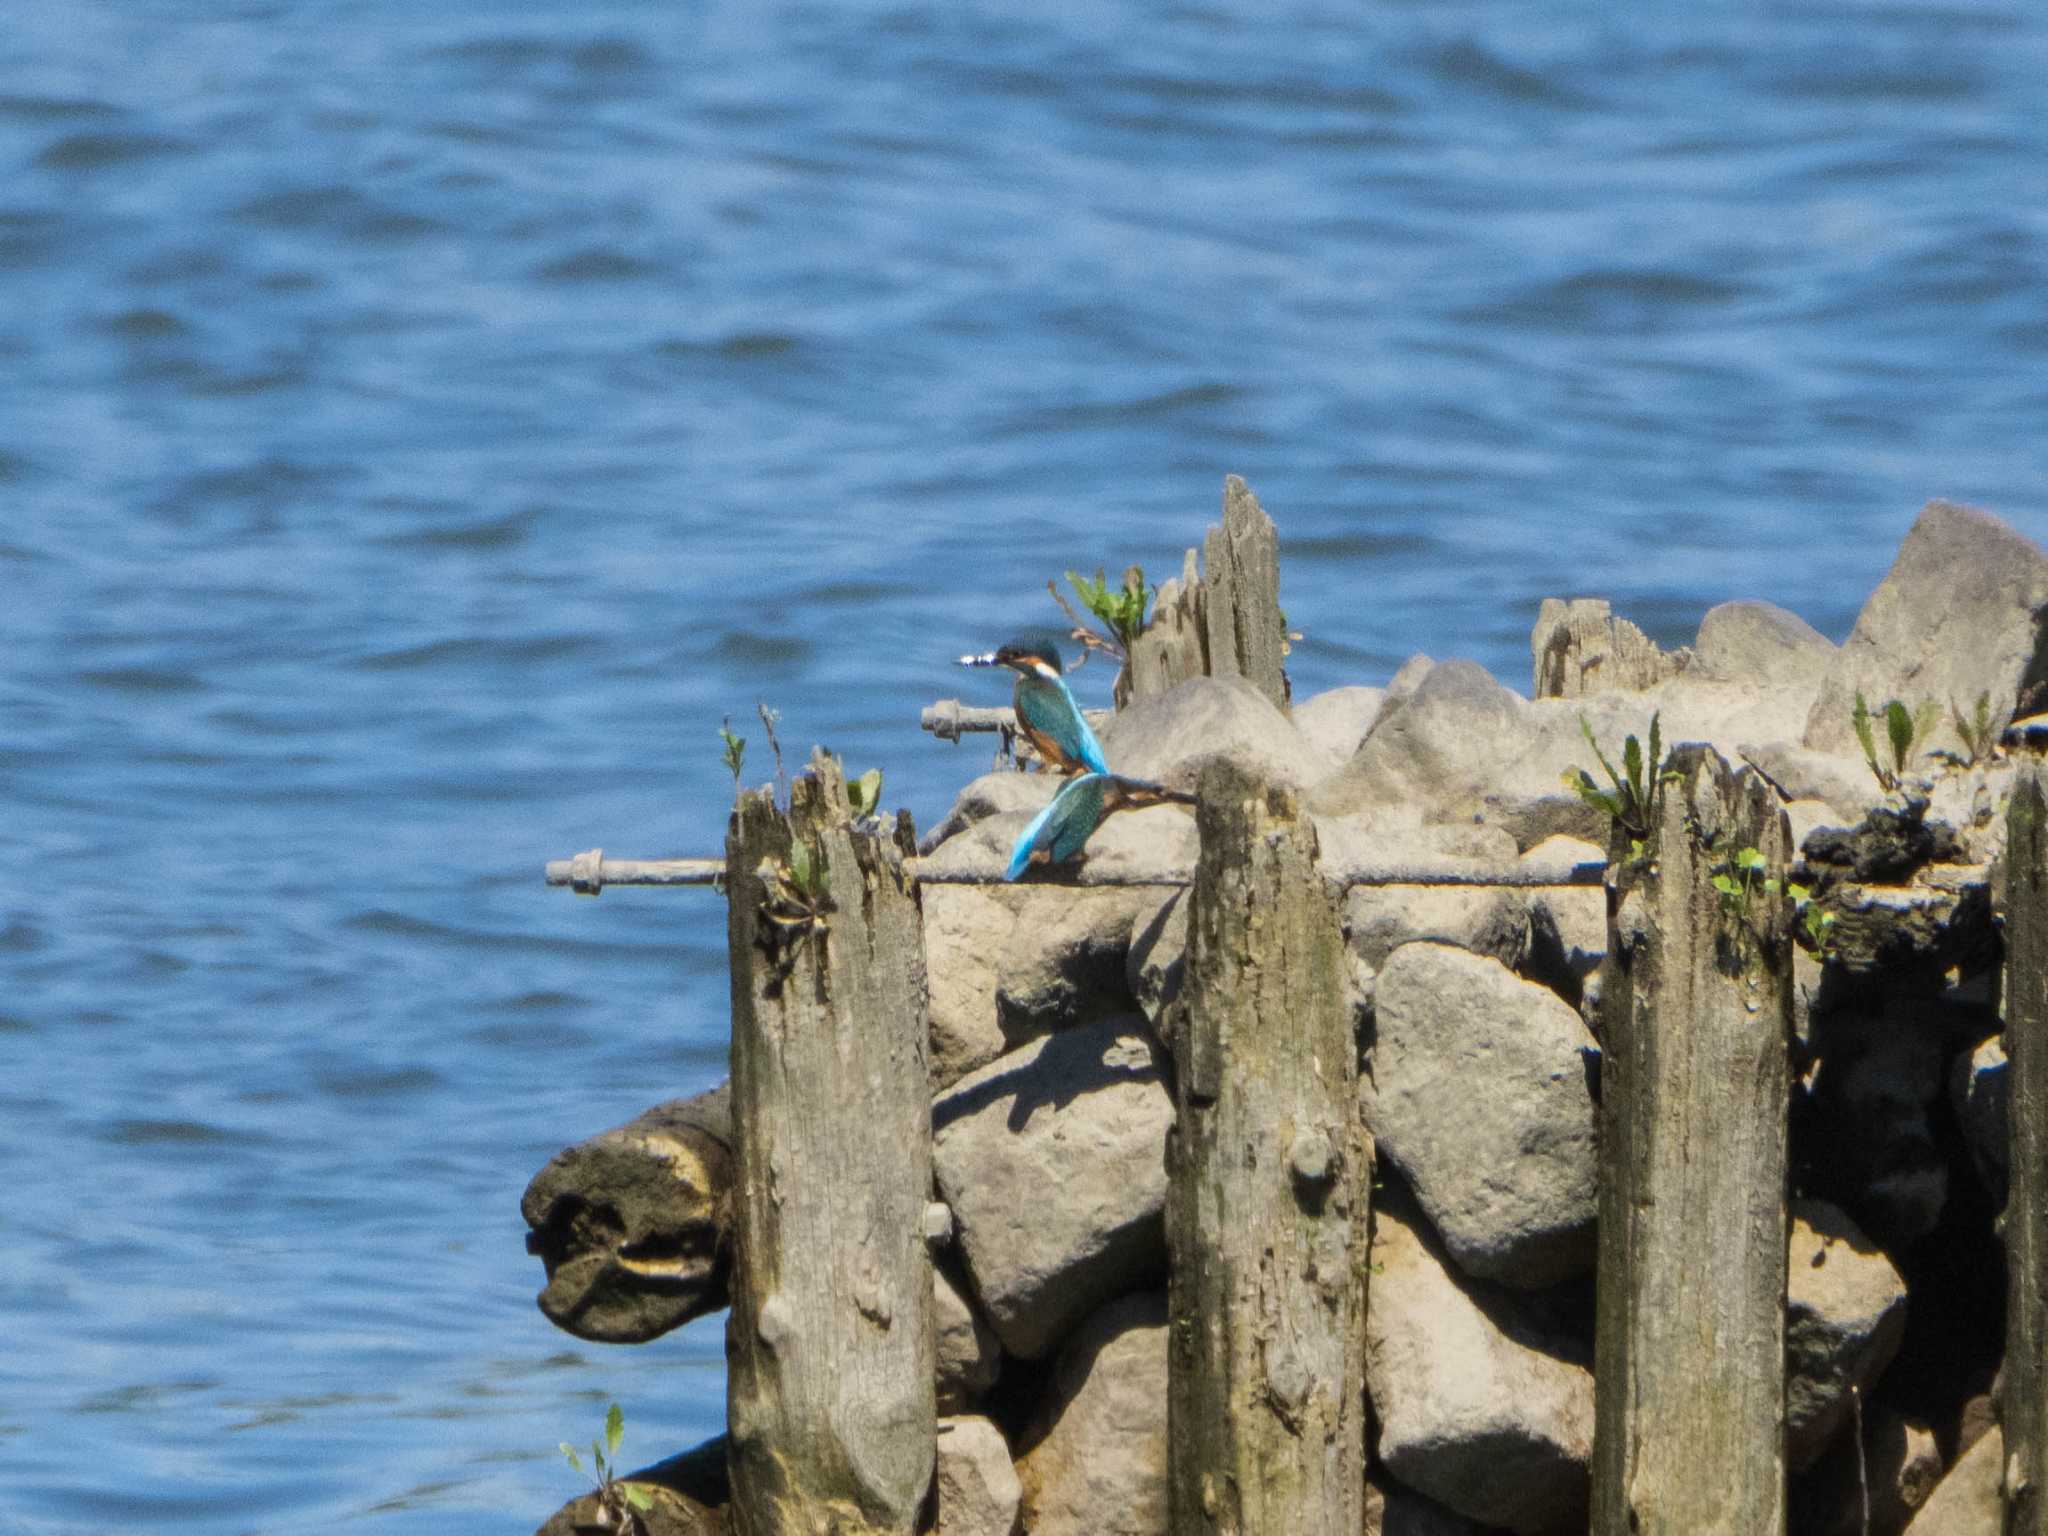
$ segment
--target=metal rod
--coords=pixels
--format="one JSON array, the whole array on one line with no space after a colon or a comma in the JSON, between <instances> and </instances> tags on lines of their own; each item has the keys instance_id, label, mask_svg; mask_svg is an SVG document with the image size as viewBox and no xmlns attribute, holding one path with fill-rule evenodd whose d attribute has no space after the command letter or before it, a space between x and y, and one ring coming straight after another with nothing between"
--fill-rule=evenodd
<instances>
[{"instance_id":1,"label":"metal rod","mask_svg":"<svg viewBox=\"0 0 2048 1536\"><path fill-rule=\"evenodd\" d=\"M1598 885L1604 876L1604 863L1545 862L1502 866L1393 864L1350 866L1325 870L1326 878L1343 888L1362 886L1545 887ZM724 878L724 860L708 858L649 860L607 858L599 848L545 866L549 886L566 886L580 894L595 895L608 886L711 886ZM1174 887L1190 885L1194 872L1188 867L1137 869L1085 865L1058 879L1037 878L1031 884ZM997 885L1007 883L1001 861L935 863L929 859L912 859L907 866L913 877L925 884Z\"/></svg>"}]
</instances>

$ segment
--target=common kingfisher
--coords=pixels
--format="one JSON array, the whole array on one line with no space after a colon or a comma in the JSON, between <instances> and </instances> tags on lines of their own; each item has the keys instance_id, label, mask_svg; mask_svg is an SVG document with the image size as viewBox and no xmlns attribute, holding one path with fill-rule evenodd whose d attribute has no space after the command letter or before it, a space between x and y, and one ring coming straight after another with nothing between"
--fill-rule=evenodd
<instances>
[{"instance_id":1,"label":"common kingfisher","mask_svg":"<svg viewBox=\"0 0 2048 1536\"><path fill-rule=\"evenodd\" d=\"M1065 781L1050 803L1036 815L1019 836L1004 878L1017 881L1034 863L1064 863L1079 854L1090 836L1108 816L1120 810L1141 808L1160 803L1195 804L1195 796L1149 781L1093 771Z\"/></svg>"},{"instance_id":2,"label":"common kingfisher","mask_svg":"<svg viewBox=\"0 0 2048 1536\"><path fill-rule=\"evenodd\" d=\"M962 666L1006 666L1019 674L1013 695L1013 706L1020 729L1042 760L1063 774L1110 772L1101 747L1063 679L1058 645L1050 641L1017 641L986 655L960 657Z\"/></svg>"}]
</instances>

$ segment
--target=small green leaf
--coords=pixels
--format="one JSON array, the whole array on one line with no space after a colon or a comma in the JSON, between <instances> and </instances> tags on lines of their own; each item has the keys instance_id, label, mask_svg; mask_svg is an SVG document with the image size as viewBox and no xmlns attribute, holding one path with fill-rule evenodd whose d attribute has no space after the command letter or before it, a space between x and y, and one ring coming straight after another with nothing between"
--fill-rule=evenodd
<instances>
[{"instance_id":1,"label":"small green leaf","mask_svg":"<svg viewBox=\"0 0 2048 1536\"><path fill-rule=\"evenodd\" d=\"M572 1467L580 1474L585 1470L581 1459L574 1447L565 1442L560 1442L559 1447L561 1452Z\"/></svg>"},{"instance_id":2,"label":"small green leaf","mask_svg":"<svg viewBox=\"0 0 2048 1536\"><path fill-rule=\"evenodd\" d=\"M1887 702L1884 712L1888 741L1892 752L1894 771L1903 771L1910 759L1914 728L1913 718L1903 702L1895 699Z\"/></svg>"},{"instance_id":3,"label":"small green leaf","mask_svg":"<svg viewBox=\"0 0 2048 1536\"><path fill-rule=\"evenodd\" d=\"M869 770L848 784L849 801L855 819L865 819L878 813L883 775L879 768Z\"/></svg>"},{"instance_id":4,"label":"small green leaf","mask_svg":"<svg viewBox=\"0 0 2048 1536\"><path fill-rule=\"evenodd\" d=\"M618 1485L625 1498L638 1510L645 1511L652 1509L654 1501L650 1492L639 1484L627 1482Z\"/></svg>"},{"instance_id":5,"label":"small green leaf","mask_svg":"<svg viewBox=\"0 0 2048 1536\"><path fill-rule=\"evenodd\" d=\"M1745 847L1737 852L1735 859L1736 867L1746 870L1762 870L1766 864L1765 856L1755 847Z\"/></svg>"},{"instance_id":6,"label":"small green leaf","mask_svg":"<svg viewBox=\"0 0 2048 1536\"><path fill-rule=\"evenodd\" d=\"M605 1423L605 1441L609 1453L615 1456L623 1434L624 1419L621 1407L617 1402L613 1402L608 1411Z\"/></svg>"},{"instance_id":7,"label":"small green leaf","mask_svg":"<svg viewBox=\"0 0 2048 1536\"><path fill-rule=\"evenodd\" d=\"M1714 888L1725 896L1740 897L1744 891L1741 883L1728 874L1719 873L1712 876L1711 881Z\"/></svg>"},{"instance_id":8,"label":"small green leaf","mask_svg":"<svg viewBox=\"0 0 2048 1536\"><path fill-rule=\"evenodd\" d=\"M1762 889L1768 894L1777 894L1780 889L1780 882L1775 878L1766 878L1762 884Z\"/></svg>"},{"instance_id":9,"label":"small green leaf","mask_svg":"<svg viewBox=\"0 0 2048 1536\"><path fill-rule=\"evenodd\" d=\"M1796 882L1786 884L1786 893L1797 903L1803 905L1811 900L1811 892L1809 887Z\"/></svg>"},{"instance_id":10,"label":"small green leaf","mask_svg":"<svg viewBox=\"0 0 2048 1536\"><path fill-rule=\"evenodd\" d=\"M1631 734L1625 738L1623 757L1628 786L1638 800L1642 799L1644 787L1642 749L1636 737Z\"/></svg>"}]
</instances>

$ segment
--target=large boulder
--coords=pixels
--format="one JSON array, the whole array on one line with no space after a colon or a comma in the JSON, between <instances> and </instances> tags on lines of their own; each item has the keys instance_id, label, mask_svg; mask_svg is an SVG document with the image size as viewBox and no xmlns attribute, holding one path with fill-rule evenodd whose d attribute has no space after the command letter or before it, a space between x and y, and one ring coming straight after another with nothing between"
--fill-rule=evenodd
<instances>
[{"instance_id":1,"label":"large boulder","mask_svg":"<svg viewBox=\"0 0 2048 1536\"><path fill-rule=\"evenodd\" d=\"M1584 1529L1593 1425L1593 1386L1590 1371L1543 1346L1552 1344L1515 1315L1515 1298L1457 1280L1411 1218L1383 1203L1374 1213L1367 1333L1367 1385L1379 1430L1378 1459L1395 1479L1474 1521L1530 1536Z\"/></svg>"},{"instance_id":2,"label":"large boulder","mask_svg":"<svg viewBox=\"0 0 2048 1536\"><path fill-rule=\"evenodd\" d=\"M931 882L922 893L931 1034L931 1068L934 1087L944 1087L1034 1035L1131 1009L1123 978L1134 921L1153 907L1157 893L1130 887L1048 888L1032 885L980 886Z\"/></svg>"},{"instance_id":3,"label":"large boulder","mask_svg":"<svg viewBox=\"0 0 2048 1536\"><path fill-rule=\"evenodd\" d=\"M1314 746L1341 763L1353 755L1374 724L1388 695L1386 689L1366 686L1349 686L1328 690L1293 705L1290 718L1298 731Z\"/></svg>"},{"instance_id":4,"label":"large boulder","mask_svg":"<svg viewBox=\"0 0 2048 1536\"><path fill-rule=\"evenodd\" d=\"M1851 1413L1851 1388L1866 1395L1896 1354L1906 1326L1907 1294L1903 1279L1887 1258L1840 1209L1819 1200L1794 1201L1789 1251L1786 1326L1786 1443L1788 1464L1797 1471L1815 1460Z\"/></svg>"},{"instance_id":5,"label":"large boulder","mask_svg":"<svg viewBox=\"0 0 2048 1536\"><path fill-rule=\"evenodd\" d=\"M2001 1485L2004 1455L2002 1434L1995 1426L1959 1458L1937 1485L1906 1528L1904 1536L1998 1536L2002 1528Z\"/></svg>"},{"instance_id":6,"label":"large boulder","mask_svg":"<svg viewBox=\"0 0 2048 1536\"><path fill-rule=\"evenodd\" d=\"M1803 619L1783 608L1765 602L1737 601L1720 604L1703 617L1694 647L1693 666L1696 672L1730 682L1779 684L1817 689L1838 649Z\"/></svg>"},{"instance_id":7,"label":"large boulder","mask_svg":"<svg viewBox=\"0 0 2048 1536\"><path fill-rule=\"evenodd\" d=\"M1969 712L1980 694L1988 694L1994 725L2044 708L2041 685L2048 674L2039 614L2048 603L2048 553L2001 520L1981 510L1939 500L1928 503L1910 529L1889 572L1865 605L1850 636L1830 666L1803 731L1806 746L1845 755L1859 753L1851 720L1855 695L1861 691L1874 711L1895 697L1914 709L1931 700L1943 713L1932 743L1954 749L1963 746L1947 716L1952 703Z\"/></svg>"},{"instance_id":8,"label":"large boulder","mask_svg":"<svg viewBox=\"0 0 2048 1536\"><path fill-rule=\"evenodd\" d=\"M1018 1522L1022 1490L1003 1433L990 1419L978 1416L940 1418L937 1427L936 1470L936 1521L932 1536L1013 1536Z\"/></svg>"},{"instance_id":9,"label":"large boulder","mask_svg":"<svg viewBox=\"0 0 2048 1536\"><path fill-rule=\"evenodd\" d=\"M1589 728L1610 761L1620 766L1623 739L1633 734L1646 743L1653 714L1660 717L1663 742L1705 741L1735 761L1749 742L1795 738L1805 723L1815 693L1812 684L1729 682L1685 672L1647 689L1528 701L1507 689L1472 662L1435 664L1408 698L1388 704L1375 728L1348 765L1314 790L1309 807L1322 817L1370 816L1447 823L1482 821L1506 829L1523 849L1559 834L1604 844L1608 819L1561 784L1567 771L1586 769L1604 788L1606 779L1584 737Z\"/></svg>"},{"instance_id":10,"label":"large boulder","mask_svg":"<svg viewBox=\"0 0 2048 1536\"><path fill-rule=\"evenodd\" d=\"M1156 1273L1164 1263L1165 1143L1173 1112L1159 1053L1141 1019L1129 1015L1041 1037L969 1075L933 1102L934 1172L941 1195L955 1212L958 1247L985 1316L1009 1354L1040 1358L1090 1309Z\"/></svg>"},{"instance_id":11,"label":"large boulder","mask_svg":"<svg viewBox=\"0 0 2048 1536\"><path fill-rule=\"evenodd\" d=\"M1303 790L1335 771L1342 758L1315 744L1257 689L1240 677L1192 678L1162 694L1137 700L1115 716L1100 732L1105 756L1116 773L1165 783L1171 788L1193 792L1205 764L1214 757L1231 757L1262 781Z\"/></svg>"},{"instance_id":12,"label":"large boulder","mask_svg":"<svg viewBox=\"0 0 2048 1536\"><path fill-rule=\"evenodd\" d=\"M1168 1369L1166 1296L1155 1291L1126 1296L1103 1307L1077 1328L1054 1365L1048 1400L1024 1440L1017 1464L1025 1526L1032 1536L1164 1536L1168 1529L1167 1428Z\"/></svg>"},{"instance_id":13,"label":"large boulder","mask_svg":"<svg viewBox=\"0 0 2048 1536\"><path fill-rule=\"evenodd\" d=\"M1595 1081L1598 1045L1580 1017L1550 990L1515 976L1496 960L1438 943L1410 943L1394 951L1378 978L1369 1121L1381 1152L1405 1174L1446 1248L1465 1273L1524 1287L1547 1286L1591 1268L1597 1210Z\"/></svg>"}]
</instances>

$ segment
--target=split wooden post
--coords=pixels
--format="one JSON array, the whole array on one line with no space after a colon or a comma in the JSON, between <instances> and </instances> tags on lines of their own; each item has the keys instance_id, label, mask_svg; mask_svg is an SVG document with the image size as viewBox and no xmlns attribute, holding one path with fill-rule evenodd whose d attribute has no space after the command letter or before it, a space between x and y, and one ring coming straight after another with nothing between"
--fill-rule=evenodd
<instances>
[{"instance_id":1,"label":"split wooden post","mask_svg":"<svg viewBox=\"0 0 2048 1536\"><path fill-rule=\"evenodd\" d=\"M1354 1536L1363 1528L1365 1243L1372 1153L1359 1117L1357 1047L1337 898L1316 869L1316 833L1291 792L1269 789L1226 762L1206 769L1199 785L1201 843L1177 1036L1178 1119L1169 1139L1168 1233L1170 1260L1169 1447L1171 1529L1179 1536L1288 1532L1296 1536Z\"/></svg>"},{"instance_id":2,"label":"split wooden post","mask_svg":"<svg viewBox=\"0 0 2048 1536\"><path fill-rule=\"evenodd\" d=\"M1735 774L1711 747L1678 748L1652 824L1648 865L1617 862L1608 879L1609 945L1602 985L1603 1075L1595 1364L1596 1424L1592 1485L1592 1536L1781 1536L1785 1529L1784 1326L1788 1232L1786 1189L1792 990L1787 902L1762 888L1765 877L1783 881L1791 849L1788 825L1769 787L1750 769ZM1740 875L1734 855L1751 847L1765 859L1746 898L1726 898L1711 882L1716 873Z\"/></svg>"},{"instance_id":3,"label":"split wooden post","mask_svg":"<svg viewBox=\"0 0 2048 1536\"><path fill-rule=\"evenodd\" d=\"M2010 1184L2004 1222L2008 1284L2007 1330L2001 1415L2006 1459L2002 1483L2004 1536L2048 1536L2048 801L2044 801L2041 761L2024 763L2009 798L2007 842L2005 1048L2009 1061Z\"/></svg>"},{"instance_id":4,"label":"split wooden post","mask_svg":"<svg viewBox=\"0 0 2048 1536\"><path fill-rule=\"evenodd\" d=\"M734 1527L740 1536L903 1536L915 1530L932 1479L935 1451L933 1281L923 1224L932 1185L924 961L916 891L903 866L909 831L906 817L894 842L854 830L841 766L821 753L792 787L792 810L781 814L767 789L741 796L727 838L735 1175L727 1388Z\"/></svg>"}]
</instances>

